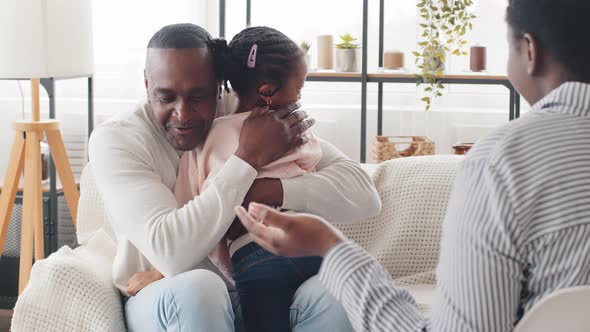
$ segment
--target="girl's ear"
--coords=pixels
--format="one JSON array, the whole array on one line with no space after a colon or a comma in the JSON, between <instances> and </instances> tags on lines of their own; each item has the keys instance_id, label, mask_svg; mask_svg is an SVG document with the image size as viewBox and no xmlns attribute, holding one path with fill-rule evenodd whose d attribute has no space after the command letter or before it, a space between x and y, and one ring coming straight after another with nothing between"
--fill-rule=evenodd
<instances>
[{"instance_id":1,"label":"girl's ear","mask_svg":"<svg viewBox=\"0 0 590 332\"><path fill-rule=\"evenodd\" d=\"M277 86L273 84L270 84L266 83L259 86L258 91L259 96L265 101L267 105L270 105L272 97L275 94Z\"/></svg>"}]
</instances>

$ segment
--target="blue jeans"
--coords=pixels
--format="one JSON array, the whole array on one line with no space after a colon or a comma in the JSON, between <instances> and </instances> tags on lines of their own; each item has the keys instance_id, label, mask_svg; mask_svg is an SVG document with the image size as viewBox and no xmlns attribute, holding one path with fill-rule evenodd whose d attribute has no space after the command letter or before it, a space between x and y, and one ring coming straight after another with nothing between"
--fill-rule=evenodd
<instances>
[{"instance_id":1,"label":"blue jeans","mask_svg":"<svg viewBox=\"0 0 590 332\"><path fill-rule=\"evenodd\" d=\"M239 305L235 292L228 292L226 286L219 276L209 270L192 270L173 277L165 278L148 285L135 296L128 299L125 305L125 314L128 331L193 331L198 332L203 331L210 332L241 331L241 322L239 318ZM293 299L290 316L292 331L297 332L319 331L326 332L344 332L353 331L343 309L321 284L317 277L312 277L298 289Z\"/></svg>"},{"instance_id":2,"label":"blue jeans","mask_svg":"<svg viewBox=\"0 0 590 332\"><path fill-rule=\"evenodd\" d=\"M238 293L245 327L247 332L262 332L291 331L291 309L294 296L298 288L307 280L318 273L322 261L321 257L288 258L275 255L265 250L255 243L251 243L239 249L232 257L233 277L236 283L236 289Z\"/></svg>"}]
</instances>

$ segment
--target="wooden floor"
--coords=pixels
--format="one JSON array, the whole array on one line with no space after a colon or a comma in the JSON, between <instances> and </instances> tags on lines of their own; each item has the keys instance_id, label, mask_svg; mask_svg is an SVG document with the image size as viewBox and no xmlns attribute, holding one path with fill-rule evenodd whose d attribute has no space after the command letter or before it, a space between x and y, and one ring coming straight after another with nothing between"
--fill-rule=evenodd
<instances>
[{"instance_id":1,"label":"wooden floor","mask_svg":"<svg viewBox=\"0 0 590 332\"><path fill-rule=\"evenodd\" d=\"M0 309L0 332L8 332L10 327L12 312L13 311L9 310Z\"/></svg>"}]
</instances>

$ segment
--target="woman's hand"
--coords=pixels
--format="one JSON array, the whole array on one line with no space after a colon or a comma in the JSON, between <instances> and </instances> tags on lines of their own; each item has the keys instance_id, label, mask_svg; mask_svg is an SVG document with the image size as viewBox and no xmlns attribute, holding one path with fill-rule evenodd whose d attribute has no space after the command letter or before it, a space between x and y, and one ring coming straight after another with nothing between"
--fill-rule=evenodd
<instances>
[{"instance_id":1,"label":"woman's hand","mask_svg":"<svg viewBox=\"0 0 590 332\"><path fill-rule=\"evenodd\" d=\"M236 212L244 227L248 230L254 241L267 250L277 255L294 257L303 256L324 256L337 244L345 239L341 232L320 217L309 214L287 214L279 212L265 205L252 203L247 211L242 207L236 207Z\"/></svg>"},{"instance_id":2,"label":"woman's hand","mask_svg":"<svg viewBox=\"0 0 590 332\"><path fill-rule=\"evenodd\" d=\"M127 293L132 296L134 296L142 289L151 283L152 283L165 277L157 270L153 269L148 271L143 272L139 272L135 274L129 279L128 284Z\"/></svg>"},{"instance_id":3,"label":"woman's hand","mask_svg":"<svg viewBox=\"0 0 590 332\"><path fill-rule=\"evenodd\" d=\"M235 155L248 163L257 170L270 163L278 159L289 152L293 149L306 143L308 139L303 133L313 125L315 121L308 118L307 114L301 110L297 110L301 105L297 102L286 106L276 110L271 110L267 107L255 109L244 122L240 134L239 141L239 145Z\"/></svg>"}]
</instances>

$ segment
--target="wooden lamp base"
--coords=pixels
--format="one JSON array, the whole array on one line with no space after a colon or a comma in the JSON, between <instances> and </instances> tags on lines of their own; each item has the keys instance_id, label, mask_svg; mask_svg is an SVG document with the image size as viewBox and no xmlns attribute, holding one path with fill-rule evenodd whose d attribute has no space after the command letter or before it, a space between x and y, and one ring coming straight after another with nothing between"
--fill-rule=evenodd
<instances>
[{"instance_id":1,"label":"wooden lamp base","mask_svg":"<svg viewBox=\"0 0 590 332\"><path fill-rule=\"evenodd\" d=\"M44 258L43 216L42 205L42 189L40 143L45 133L50 147L52 157L63 186L64 194L75 225L76 223L79 194L68 159L57 121L50 120L48 121L27 121L15 122L13 126L16 132L9 164L0 195L0 256L3 249L11 214L15 199L21 174L24 168L23 212L21 226L21 238L19 276L19 296L28 282L32 267L33 241L35 262Z\"/></svg>"}]
</instances>

